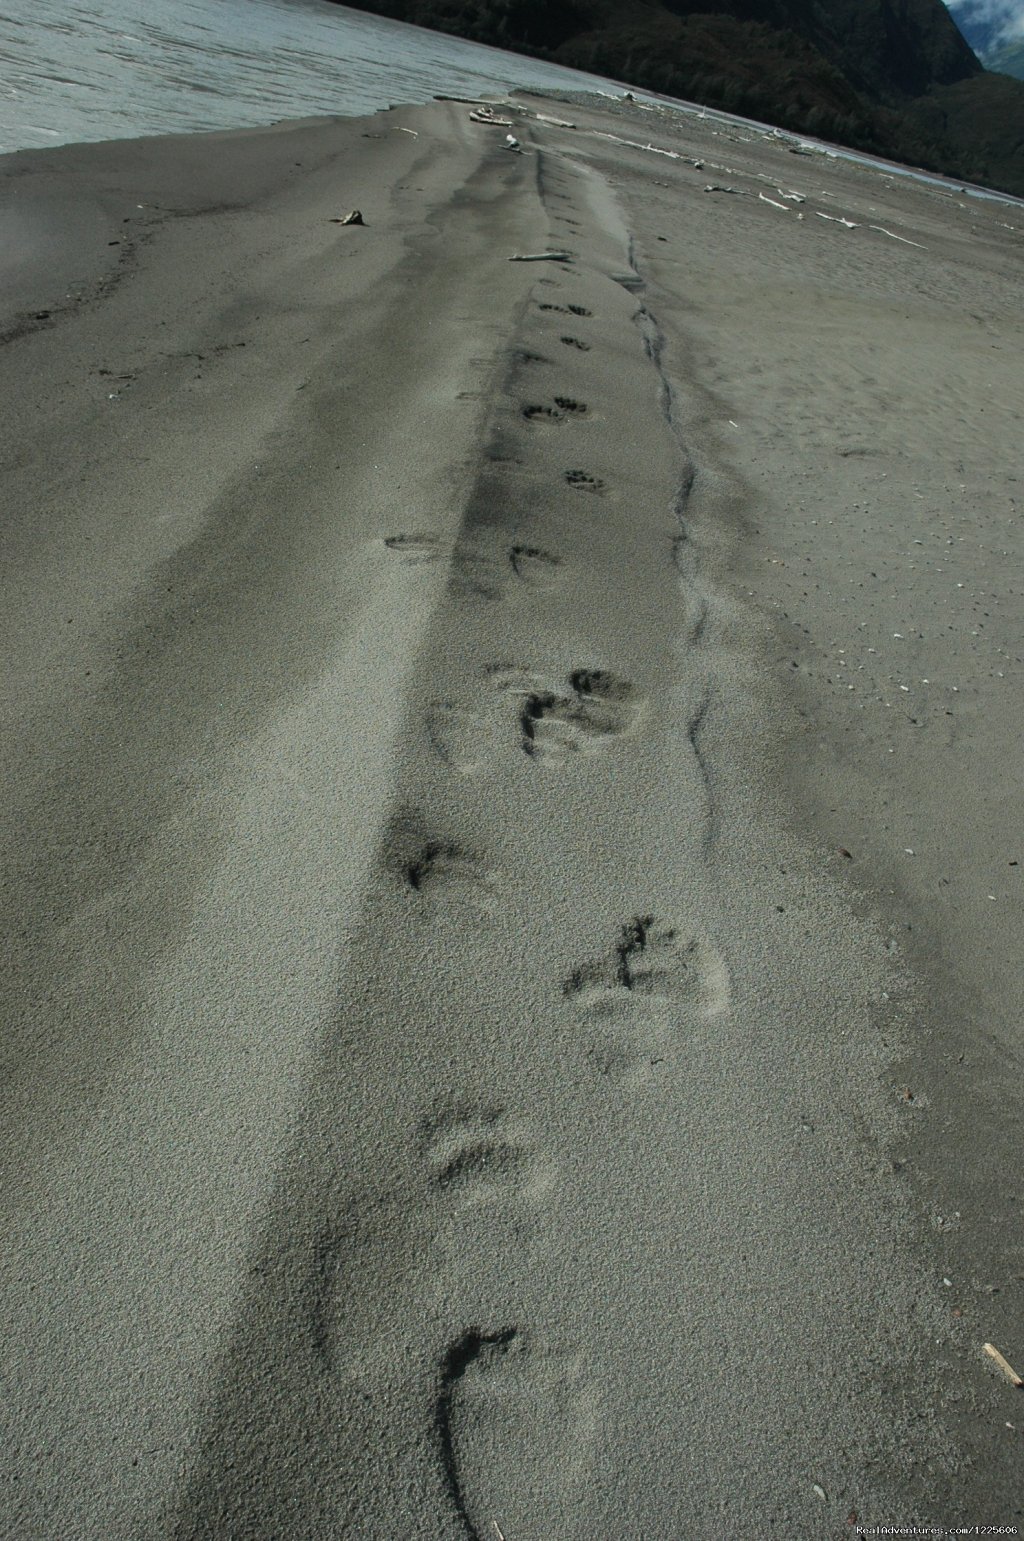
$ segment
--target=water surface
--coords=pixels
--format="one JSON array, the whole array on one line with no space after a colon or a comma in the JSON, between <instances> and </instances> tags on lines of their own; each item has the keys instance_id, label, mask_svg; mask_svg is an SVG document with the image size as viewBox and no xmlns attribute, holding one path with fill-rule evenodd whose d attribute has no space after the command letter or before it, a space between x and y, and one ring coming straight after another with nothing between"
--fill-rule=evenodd
<instances>
[{"instance_id":1,"label":"water surface","mask_svg":"<svg viewBox=\"0 0 1024 1541\"><path fill-rule=\"evenodd\" d=\"M423 102L440 92L471 95L503 92L516 85L565 90L614 90L604 79L316 0L89 0L9 0L0 20L0 153L31 147L145 135L259 126L279 119L369 113L393 103Z\"/></svg>"}]
</instances>

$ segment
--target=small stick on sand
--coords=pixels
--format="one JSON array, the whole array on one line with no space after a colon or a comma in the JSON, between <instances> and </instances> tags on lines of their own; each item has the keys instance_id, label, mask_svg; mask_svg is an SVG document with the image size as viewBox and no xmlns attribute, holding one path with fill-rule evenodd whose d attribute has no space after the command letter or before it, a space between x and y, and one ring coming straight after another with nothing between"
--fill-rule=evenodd
<instances>
[{"instance_id":1,"label":"small stick on sand","mask_svg":"<svg viewBox=\"0 0 1024 1541\"><path fill-rule=\"evenodd\" d=\"M507 1541L496 1520L492 1520L492 1524L499 1541Z\"/></svg>"},{"instance_id":2,"label":"small stick on sand","mask_svg":"<svg viewBox=\"0 0 1024 1541\"><path fill-rule=\"evenodd\" d=\"M1024 1388L1024 1378L1017 1373L998 1349L993 1344L985 1342L984 1350L1013 1385L1018 1388Z\"/></svg>"},{"instance_id":3,"label":"small stick on sand","mask_svg":"<svg viewBox=\"0 0 1024 1541\"><path fill-rule=\"evenodd\" d=\"M514 262L528 262L548 260L561 261L572 261L572 253L561 251L550 251L538 253L518 254L511 255L508 260Z\"/></svg>"},{"instance_id":4,"label":"small stick on sand","mask_svg":"<svg viewBox=\"0 0 1024 1541\"><path fill-rule=\"evenodd\" d=\"M921 244L898 235L882 227L871 225L867 228L880 232L897 241L926 250Z\"/></svg>"}]
</instances>

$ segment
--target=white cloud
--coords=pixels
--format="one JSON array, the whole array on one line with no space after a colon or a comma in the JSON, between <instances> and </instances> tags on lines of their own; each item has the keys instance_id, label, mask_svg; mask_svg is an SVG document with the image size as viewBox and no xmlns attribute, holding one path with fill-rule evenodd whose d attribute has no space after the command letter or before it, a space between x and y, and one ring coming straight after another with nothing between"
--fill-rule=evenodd
<instances>
[{"instance_id":1,"label":"white cloud","mask_svg":"<svg viewBox=\"0 0 1024 1541\"><path fill-rule=\"evenodd\" d=\"M999 42L1009 42L1024 38L1024 0L945 0L955 18L962 18L970 22L979 22L992 28Z\"/></svg>"}]
</instances>

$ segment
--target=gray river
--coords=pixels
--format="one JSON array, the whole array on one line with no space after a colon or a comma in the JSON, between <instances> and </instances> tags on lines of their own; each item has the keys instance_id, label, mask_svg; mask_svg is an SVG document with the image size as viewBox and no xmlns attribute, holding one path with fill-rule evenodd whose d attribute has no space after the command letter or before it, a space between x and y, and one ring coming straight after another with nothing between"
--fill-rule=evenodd
<instances>
[{"instance_id":1,"label":"gray river","mask_svg":"<svg viewBox=\"0 0 1024 1541\"><path fill-rule=\"evenodd\" d=\"M514 85L611 92L615 88L607 80L383 19L320 0L88 0L6 0L0 15L0 153L64 143L255 126L290 117L367 114L390 104L428 101L435 93L472 94L503 92Z\"/></svg>"}]
</instances>

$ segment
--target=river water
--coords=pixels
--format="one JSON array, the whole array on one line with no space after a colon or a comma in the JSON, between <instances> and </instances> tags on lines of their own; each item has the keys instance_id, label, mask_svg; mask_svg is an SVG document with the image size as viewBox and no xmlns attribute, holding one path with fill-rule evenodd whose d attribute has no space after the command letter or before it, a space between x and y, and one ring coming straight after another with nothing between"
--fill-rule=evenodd
<instances>
[{"instance_id":1,"label":"river water","mask_svg":"<svg viewBox=\"0 0 1024 1541\"><path fill-rule=\"evenodd\" d=\"M390 104L428 101L435 93L474 94L503 92L514 86L613 92L607 80L394 22L319 0L87 0L7 0L0 15L0 153L64 143L255 126L290 117L367 114Z\"/></svg>"}]
</instances>

